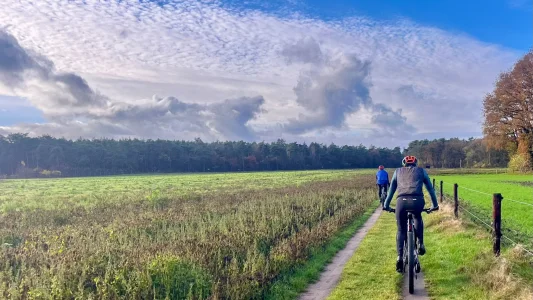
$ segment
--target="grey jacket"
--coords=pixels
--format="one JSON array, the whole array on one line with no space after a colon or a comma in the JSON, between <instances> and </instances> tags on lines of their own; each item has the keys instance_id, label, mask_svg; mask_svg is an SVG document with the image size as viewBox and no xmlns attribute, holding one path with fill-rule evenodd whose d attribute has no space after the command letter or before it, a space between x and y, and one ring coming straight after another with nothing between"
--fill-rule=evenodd
<instances>
[{"instance_id":1,"label":"grey jacket","mask_svg":"<svg viewBox=\"0 0 533 300\"><path fill-rule=\"evenodd\" d=\"M411 167L404 167L396 169L393 175L387 197L384 204L384 208L388 209L391 201L395 192L399 192L397 197L404 196L416 196L423 197L423 190L422 186L424 185L428 191L430 195L432 203L432 207L438 207L438 204L436 195L428 174L423 168L415 167L409 166Z\"/></svg>"}]
</instances>

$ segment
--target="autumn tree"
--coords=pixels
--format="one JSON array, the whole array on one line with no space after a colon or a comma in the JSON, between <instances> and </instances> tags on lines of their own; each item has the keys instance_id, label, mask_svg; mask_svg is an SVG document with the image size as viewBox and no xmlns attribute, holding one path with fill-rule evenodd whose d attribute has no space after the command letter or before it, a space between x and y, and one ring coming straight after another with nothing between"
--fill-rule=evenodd
<instances>
[{"instance_id":1,"label":"autumn tree","mask_svg":"<svg viewBox=\"0 0 533 300\"><path fill-rule=\"evenodd\" d=\"M497 81L493 92L487 95L484 100L484 114L485 120L483 130L487 144L491 148L508 150L511 156L517 155L527 162L528 168L532 168L533 155L533 51L531 51L515 64L511 71L502 73Z\"/></svg>"}]
</instances>

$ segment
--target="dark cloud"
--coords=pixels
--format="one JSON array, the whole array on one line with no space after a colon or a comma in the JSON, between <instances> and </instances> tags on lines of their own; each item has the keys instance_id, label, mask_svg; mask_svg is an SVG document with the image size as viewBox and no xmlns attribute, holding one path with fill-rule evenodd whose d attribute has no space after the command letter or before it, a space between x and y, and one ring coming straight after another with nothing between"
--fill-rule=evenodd
<instances>
[{"instance_id":1,"label":"dark cloud","mask_svg":"<svg viewBox=\"0 0 533 300\"><path fill-rule=\"evenodd\" d=\"M339 127L343 125L347 115L358 111L362 108L372 103L369 94L369 88L371 85L369 78L370 70L370 63L362 61L353 56L349 56L341 60L330 62L331 66L326 67L318 72L314 71L301 75L297 85L294 89L297 99L297 103L308 110L309 114L300 115L298 119L291 120L285 125L286 130L292 133L302 133L319 128L328 127Z\"/></svg>"},{"instance_id":2,"label":"dark cloud","mask_svg":"<svg viewBox=\"0 0 533 300\"><path fill-rule=\"evenodd\" d=\"M416 132L416 129L411 125L407 123L407 118L402 115L402 109L395 111L386 105L380 104L374 104L372 107L373 114L371 120L372 123L379 127L375 131L378 135L395 136L401 138L408 138Z\"/></svg>"},{"instance_id":3,"label":"dark cloud","mask_svg":"<svg viewBox=\"0 0 533 300\"><path fill-rule=\"evenodd\" d=\"M93 89L86 80L77 74L56 71L51 61L21 47L15 38L7 33L0 32L0 81L7 86L11 85L18 96L26 97L35 107L41 110L50 123L21 125L12 128L22 132L24 128L36 134L53 134L71 137L87 136L92 137L128 137L186 139L197 137L207 140L255 140L264 137L265 132L257 133L249 123L263 112L264 98L260 96L235 98L209 104L188 103L173 97L154 97L134 104L115 101ZM306 110L303 114L269 130L283 135L297 136L310 132L343 127L348 116L365 110L372 113L371 123L378 127L375 134L402 134L414 131L400 110L396 111L385 105L373 103L369 93L372 85L370 78L371 63L352 55L344 55L334 59L324 54L318 43L311 37L284 48L282 52L288 63L298 62L311 64L309 70L302 72L294 91L297 103Z\"/></svg>"},{"instance_id":4,"label":"dark cloud","mask_svg":"<svg viewBox=\"0 0 533 300\"><path fill-rule=\"evenodd\" d=\"M0 29L0 82L30 100L34 105L42 110L47 116L54 116L57 108L74 107L103 106L108 99L92 90L84 79L77 75L72 73L61 73L56 71L54 65L51 61L40 55L24 49L13 36Z\"/></svg>"},{"instance_id":5,"label":"dark cloud","mask_svg":"<svg viewBox=\"0 0 533 300\"><path fill-rule=\"evenodd\" d=\"M262 110L261 108L265 101L263 97L259 96L250 98L248 97L243 97L235 99L226 100L221 103L215 103L208 106L208 109L215 117L208 123L215 128L224 136L234 139L254 140L256 136L255 132L247 125L249 121L255 119Z\"/></svg>"},{"instance_id":6,"label":"dark cloud","mask_svg":"<svg viewBox=\"0 0 533 300\"><path fill-rule=\"evenodd\" d=\"M10 85L18 85L24 82L24 72L34 70L40 73L45 70L48 63L42 59L40 59L41 64L24 49L19 44L17 40L13 36L2 30L0 30L0 81ZM43 76L46 75L46 71L45 74L39 74Z\"/></svg>"},{"instance_id":7,"label":"dark cloud","mask_svg":"<svg viewBox=\"0 0 533 300\"><path fill-rule=\"evenodd\" d=\"M296 118L290 119L283 127L285 131L291 134L301 134L312 131L327 128L341 128L345 123L347 117L355 113L361 112L363 108L372 113L371 122L378 127L378 131L382 131L394 133L415 131L414 127L408 124L406 118L402 114L401 110L395 111L386 105L374 103L370 95L371 81L371 62L362 60L352 54L344 55L335 59L323 53L318 43L312 38L301 40L295 44L285 46L282 53L287 59L288 63L295 61L312 63L313 67L308 71L301 74L297 84L293 89L299 105L307 110Z\"/></svg>"},{"instance_id":8,"label":"dark cloud","mask_svg":"<svg viewBox=\"0 0 533 300\"><path fill-rule=\"evenodd\" d=\"M298 41L294 44L285 45L283 49L281 50L281 54L285 59L288 64L295 63L310 63L317 64L322 62L324 58L321 48L317 41L311 37L307 37Z\"/></svg>"},{"instance_id":9,"label":"dark cloud","mask_svg":"<svg viewBox=\"0 0 533 300\"><path fill-rule=\"evenodd\" d=\"M134 105L132 104L121 103L113 104L107 112L103 116L103 117L117 121L136 120L157 120L162 118L166 115L180 116L181 115L187 116L191 118L198 118L199 111L204 110L203 106L196 104L183 102L174 97L169 97L161 98L155 95L151 100L146 103Z\"/></svg>"},{"instance_id":10,"label":"dark cloud","mask_svg":"<svg viewBox=\"0 0 533 300\"><path fill-rule=\"evenodd\" d=\"M104 105L107 98L94 91L82 77L72 73L61 73L59 74L55 74L49 79L56 82L60 86L62 92L57 95L57 100L59 104L64 105L80 106L97 105ZM67 97L62 97L62 95L67 95Z\"/></svg>"},{"instance_id":11,"label":"dark cloud","mask_svg":"<svg viewBox=\"0 0 533 300\"><path fill-rule=\"evenodd\" d=\"M93 137L120 137L124 136L150 138L157 137L177 139L182 138L191 139L198 136L207 139L241 139L250 140L255 138L255 133L248 124L261 112L261 107L264 103L263 97L244 97L207 105L183 102L174 97L154 97L139 104L132 104L114 101L92 89L86 80L77 74L56 71L52 62L23 48L13 36L0 30L0 83L13 88L17 95L28 98L33 105L42 111L51 122L43 124L25 124L10 128L16 131L29 131L35 134L52 134L70 137L88 136ZM7 128L0 128L5 132Z\"/></svg>"}]
</instances>

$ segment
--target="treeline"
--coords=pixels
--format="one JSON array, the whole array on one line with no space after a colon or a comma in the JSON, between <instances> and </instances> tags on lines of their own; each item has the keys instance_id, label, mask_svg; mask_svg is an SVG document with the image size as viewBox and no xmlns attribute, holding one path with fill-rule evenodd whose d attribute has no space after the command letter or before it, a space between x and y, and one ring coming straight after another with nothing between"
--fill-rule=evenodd
<instances>
[{"instance_id":1,"label":"treeline","mask_svg":"<svg viewBox=\"0 0 533 300\"><path fill-rule=\"evenodd\" d=\"M439 168L458 168L462 167L475 168L498 167L507 167L509 160L509 156L508 151L491 149L487 146L484 140L471 138L466 140L454 138L452 139L418 140L412 141L404 151L406 153L417 156L421 164Z\"/></svg>"},{"instance_id":2,"label":"treeline","mask_svg":"<svg viewBox=\"0 0 533 300\"><path fill-rule=\"evenodd\" d=\"M70 140L45 136L33 138L25 134L13 134L6 136L0 136L0 175L16 177L84 176L145 173L257 171L329 169L364 168L376 168L380 163L394 168L400 165L402 157L401 149L397 147L393 149L359 146L339 146L335 145L287 143L283 139L272 143L257 142L249 143L241 141L237 142L220 142L206 143L198 139L191 141L149 140L129 139L116 140L110 139L86 139Z\"/></svg>"},{"instance_id":3,"label":"treeline","mask_svg":"<svg viewBox=\"0 0 533 300\"><path fill-rule=\"evenodd\" d=\"M255 171L332 169L363 168L376 168L380 163L389 168L399 167L404 154L417 155L422 166L429 165L440 168L477 167L505 167L509 161L507 152L499 150L488 150L481 139L462 140L458 139L447 139L413 141L403 152L397 147L393 149L359 146L341 146L333 145L288 143L281 139L273 143L257 142L218 142L206 143L199 139L191 141L148 140L130 139L115 140L111 139L86 139L70 140L48 136L30 137L26 134L13 134L6 136L0 136L0 176L17 177L89 176L146 173Z\"/></svg>"}]
</instances>

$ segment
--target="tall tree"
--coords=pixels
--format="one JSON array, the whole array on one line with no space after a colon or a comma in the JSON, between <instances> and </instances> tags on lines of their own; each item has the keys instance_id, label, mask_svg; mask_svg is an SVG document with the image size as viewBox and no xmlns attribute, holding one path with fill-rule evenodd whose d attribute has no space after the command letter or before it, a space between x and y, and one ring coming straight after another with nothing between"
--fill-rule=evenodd
<instances>
[{"instance_id":1,"label":"tall tree","mask_svg":"<svg viewBox=\"0 0 533 300\"><path fill-rule=\"evenodd\" d=\"M485 119L483 131L489 146L496 149L502 149L506 148L512 154L516 153L526 158L531 166L533 161L533 49L516 63L511 71L502 73L495 85L494 91L486 96L484 100L484 113Z\"/></svg>"}]
</instances>

